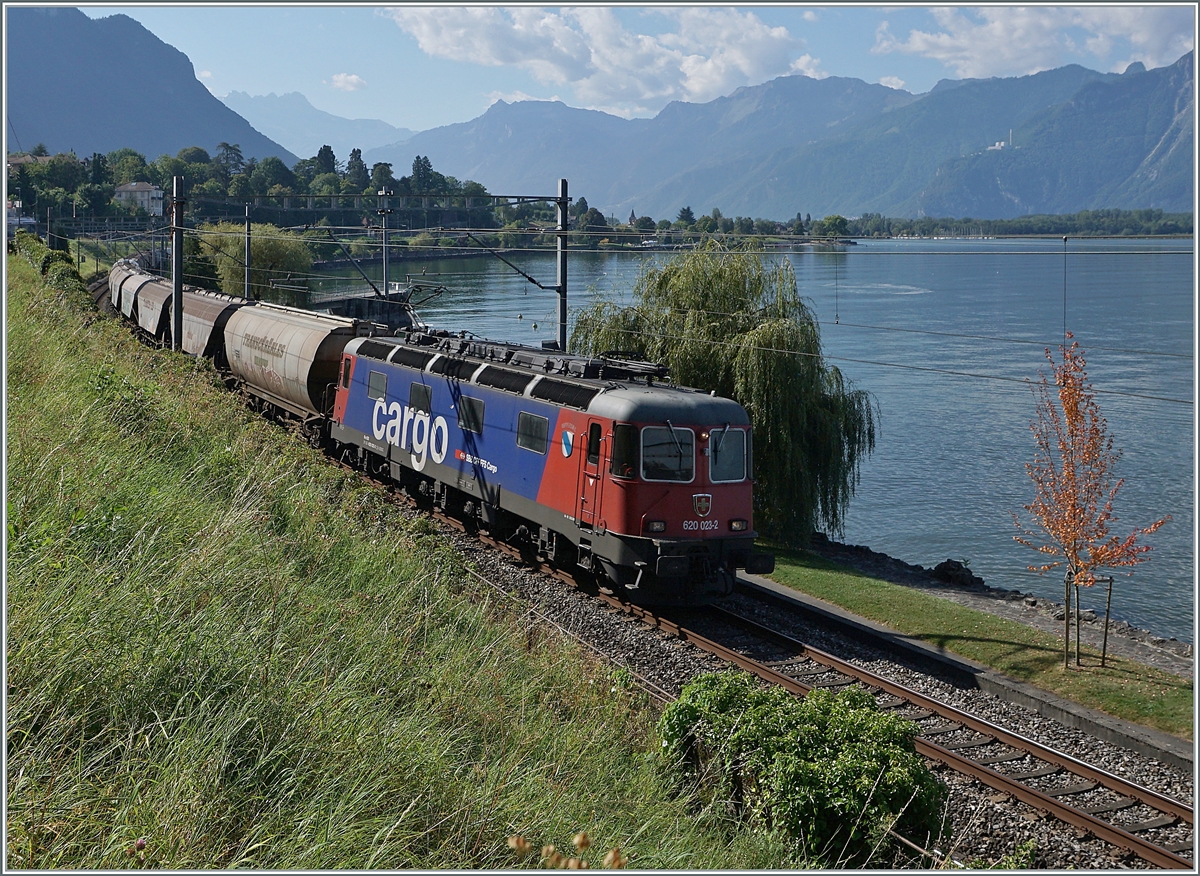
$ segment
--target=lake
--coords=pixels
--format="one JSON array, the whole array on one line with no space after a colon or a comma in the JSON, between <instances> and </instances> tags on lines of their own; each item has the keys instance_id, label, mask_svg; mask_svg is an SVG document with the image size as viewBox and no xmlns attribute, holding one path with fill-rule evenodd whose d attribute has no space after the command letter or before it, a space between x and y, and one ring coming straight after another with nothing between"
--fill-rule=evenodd
<instances>
[{"instance_id":1,"label":"lake","mask_svg":"<svg viewBox=\"0 0 1200 876\"><path fill-rule=\"evenodd\" d=\"M1154 548L1130 576L1117 569L1112 615L1163 636L1194 642L1194 317L1195 283L1193 239L1087 240L940 240L868 241L836 250L803 249L767 257L792 259L801 294L807 297L820 323L826 360L874 397L880 413L877 449L866 463L840 539L930 567L948 558L963 560L989 584L1062 600L1062 575L1027 571L1041 556L1013 541L1013 515L1034 497L1024 464L1032 459L1034 398L1026 381L1049 367L1043 350L1063 343L1064 322L1084 349L1100 408L1122 454L1115 473L1125 479L1114 506L1119 536L1169 514L1173 519L1145 541ZM556 299L493 257L391 263L390 280L402 280L407 272L448 288L418 309L432 326L533 345L556 336ZM627 298L643 265L669 255L571 251L568 282L572 310L598 292ZM555 283L554 256L546 252L505 256L546 286ZM1083 606L1103 613L1105 594L1099 587L1082 595ZM317 284L344 283L353 270Z\"/></svg>"}]
</instances>

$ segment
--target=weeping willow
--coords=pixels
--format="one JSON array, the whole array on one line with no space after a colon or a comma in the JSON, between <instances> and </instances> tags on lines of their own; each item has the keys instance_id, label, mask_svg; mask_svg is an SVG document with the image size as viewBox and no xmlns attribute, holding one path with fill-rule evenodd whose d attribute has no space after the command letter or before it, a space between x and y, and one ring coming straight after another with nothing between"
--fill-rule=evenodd
<instances>
[{"instance_id":1,"label":"weeping willow","mask_svg":"<svg viewBox=\"0 0 1200 876\"><path fill-rule=\"evenodd\" d=\"M785 542L803 544L815 530L841 535L846 510L858 484L860 463L874 449L877 414L868 393L856 387L822 357L820 334L814 315L798 294L794 271L788 259L768 266L757 253L728 249L712 241L706 247L642 270L633 291L634 304L626 307L602 296L576 315L569 349L587 356L616 350L669 366L673 381L735 399L748 411L754 430L754 467L757 528Z\"/></svg>"}]
</instances>

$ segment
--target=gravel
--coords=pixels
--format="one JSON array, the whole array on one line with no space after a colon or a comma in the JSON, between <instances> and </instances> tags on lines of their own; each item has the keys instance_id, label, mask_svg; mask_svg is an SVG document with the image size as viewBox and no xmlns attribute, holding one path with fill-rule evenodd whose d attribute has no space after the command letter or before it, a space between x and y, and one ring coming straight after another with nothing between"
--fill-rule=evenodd
<instances>
[{"instance_id":1,"label":"gravel","mask_svg":"<svg viewBox=\"0 0 1200 876\"><path fill-rule=\"evenodd\" d=\"M726 668L721 661L581 594L554 577L529 570L502 553L487 548L461 532L443 526L444 533L486 580L517 597L531 608L531 624L543 624L545 618L626 669L649 686L674 697L695 674ZM1193 779L1190 774L1090 736L987 693L961 688L918 670L879 649L857 643L815 625L793 620L789 629L797 638L933 697L1175 799L1193 800ZM933 767L951 791L946 818L952 826L952 842L935 852L961 864L993 864L1028 842L1034 843L1036 868L1118 869L1148 867L1123 851L1099 841L1077 829L1052 820L1027 805L939 765ZM1146 835L1158 843L1191 838L1191 828L1175 826ZM1133 820L1150 816L1131 811L1121 816Z\"/></svg>"}]
</instances>

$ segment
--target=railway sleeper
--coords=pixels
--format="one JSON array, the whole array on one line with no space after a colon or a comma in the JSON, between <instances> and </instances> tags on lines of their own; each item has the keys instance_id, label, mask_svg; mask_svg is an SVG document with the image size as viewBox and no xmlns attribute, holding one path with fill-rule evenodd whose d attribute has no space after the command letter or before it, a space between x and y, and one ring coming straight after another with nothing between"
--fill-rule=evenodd
<instances>
[{"instance_id":1,"label":"railway sleeper","mask_svg":"<svg viewBox=\"0 0 1200 876\"><path fill-rule=\"evenodd\" d=\"M1137 804L1137 800L1127 797L1122 796L1108 803L1085 807L1081 809L1084 813L1095 815L1118 811L1125 809Z\"/></svg>"},{"instance_id":2,"label":"railway sleeper","mask_svg":"<svg viewBox=\"0 0 1200 876\"><path fill-rule=\"evenodd\" d=\"M1058 798L1082 793L1092 790L1098 786L1096 782L1086 781L1056 789L1044 791L1047 796Z\"/></svg>"},{"instance_id":3,"label":"railway sleeper","mask_svg":"<svg viewBox=\"0 0 1200 876\"><path fill-rule=\"evenodd\" d=\"M1052 764L1022 773L1009 774L1009 778L1023 781L1029 779L1053 775L1062 772L1062 767Z\"/></svg>"},{"instance_id":4,"label":"railway sleeper","mask_svg":"<svg viewBox=\"0 0 1200 876\"><path fill-rule=\"evenodd\" d=\"M1192 839L1162 845L1162 847L1174 853L1187 852L1192 852L1194 847Z\"/></svg>"},{"instance_id":5,"label":"railway sleeper","mask_svg":"<svg viewBox=\"0 0 1200 876\"><path fill-rule=\"evenodd\" d=\"M938 724L926 729L920 730L920 735L925 737L946 734L954 731L964 729L961 724L953 722Z\"/></svg>"},{"instance_id":6,"label":"railway sleeper","mask_svg":"<svg viewBox=\"0 0 1200 876\"><path fill-rule=\"evenodd\" d=\"M1131 833L1138 833L1160 828L1167 827L1175 825L1178 821L1174 816L1168 815L1161 815L1154 818L1141 822L1129 825L1124 825L1123 829Z\"/></svg>"},{"instance_id":7,"label":"railway sleeper","mask_svg":"<svg viewBox=\"0 0 1200 876\"><path fill-rule=\"evenodd\" d=\"M1002 763L1007 763L1025 759L1028 755L1024 752L1011 752L1003 754L979 758L973 758L974 762L984 766L989 766Z\"/></svg>"},{"instance_id":8,"label":"railway sleeper","mask_svg":"<svg viewBox=\"0 0 1200 876\"><path fill-rule=\"evenodd\" d=\"M946 742L941 746L949 750L959 750L985 746L996 742L995 738L990 736L980 736L971 739L959 740Z\"/></svg>"}]
</instances>

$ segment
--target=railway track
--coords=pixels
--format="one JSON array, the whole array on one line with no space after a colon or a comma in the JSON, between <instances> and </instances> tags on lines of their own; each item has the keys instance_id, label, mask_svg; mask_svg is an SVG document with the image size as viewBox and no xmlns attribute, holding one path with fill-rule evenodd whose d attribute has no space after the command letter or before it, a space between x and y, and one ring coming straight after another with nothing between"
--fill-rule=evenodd
<instances>
[{"instance_id":1,"label":"railway track","mask_svg":"<svg viewBox=\"0 0 1200 876\"><path fill-rule=\"evenodd\" d=\"M587 585L567 572L538 561L527 552L482 533L429 503L330 455L331 462L387 487L390 494L423 510L439 520L535 568L589 592L615 608L750 673L801 696L818 686L835 689L858 683L873 691L880 706L915 721L920 728L915 747L920 754L1131 854L1153 866L1169 869L1193 869L1193 811L1190 806L1128 781L868 671L725 609L710 606L690 622L696 629L668 617L622 601ZM666 692L649 683L650 695L663 701ZM97 283L90 290L99 304L106 296ZM541 618L569 635L575 635L547 618Z\"/></svg>"},{"instance_id":2,"label":"railway track","mask_svg":"<svg viewBox=\"0 0 1200 876\"><path fill-rule=\"evenodd\" d=\"M1193 823L1192 807L1148 789L868 671L729 610L713 606L688 612L696 616L691 626L598 590L566 571L542 562L516 547L475 529L427 502L392 488L390 493L417 506L444 523L515 559L588 593L620 611L801 697L816 687L838 689L858 683L874 693L880 706L916 722L920 729L915 744L918 753L1075 828L1122 849L1151 865L1166 869L1193 869ZM663 689L647 683L647 692L660 701L665 700ZM541 618L573 638L579 638L547 618ZM340 466L370 476L336 459Z\"/></svg>"},{"instance_id":3,"label":"railway track","mask_svg":"<svg viewBox=\"0 0 1200 876\"><path fill-rule=\"evenodd\" d=\"M624 611L799 696L819 687L835 690L858 683L874 693L880 706L915 721L920 728L915 747L919 753L1128 852L1150 864L1167 869L1192 869L1193 836L1193 808L1054 750L990 722L933 699L725 609L713 607L694 613L697 620L685 624L645 609L618 603Z\"/></svg>"}]
</instances>

